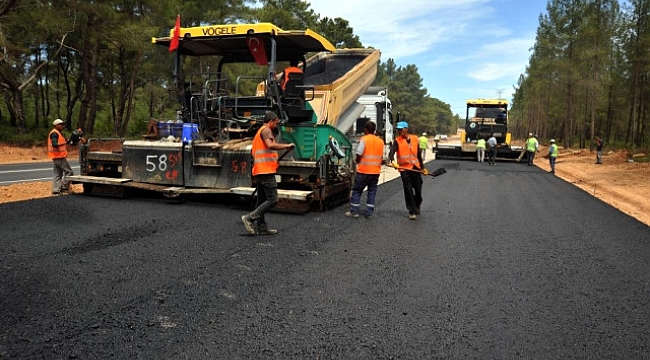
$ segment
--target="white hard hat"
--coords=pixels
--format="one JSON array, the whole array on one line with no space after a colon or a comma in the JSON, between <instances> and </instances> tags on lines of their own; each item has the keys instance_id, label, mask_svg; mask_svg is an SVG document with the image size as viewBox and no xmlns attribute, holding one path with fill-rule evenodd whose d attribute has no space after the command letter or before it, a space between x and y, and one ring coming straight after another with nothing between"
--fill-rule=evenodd
<instances>
[{"instance_id":1,"label":"white hard hat","mask_svg":"<svg viewBox=\"0 0 650 360\"><path fill-rule=\"evenodd\" d=\"M56 126L57 125L62 124L65 122L60 119L55 119L57 120L54 120L52 124Z\"/></svg>"},{"instance_id":2,"label":"white hard hat","mask_svg":"<svg viewBox=\"0 0 650 360\"><path fill-rule=\"evenodd\" d=\"M423 132L422 135L425 136L428 134L425 132Z\"/></svg>"},{"instance_id":3,"label":"white hard hat","mask_svg":"<svg viewBox=\"0 0 650 360\"><path fill-rule=\"evenodd\" d=\"M556 140L552 139L551 138L550 143L554 143L555 141Z\"/></svg>"}]
</instances>

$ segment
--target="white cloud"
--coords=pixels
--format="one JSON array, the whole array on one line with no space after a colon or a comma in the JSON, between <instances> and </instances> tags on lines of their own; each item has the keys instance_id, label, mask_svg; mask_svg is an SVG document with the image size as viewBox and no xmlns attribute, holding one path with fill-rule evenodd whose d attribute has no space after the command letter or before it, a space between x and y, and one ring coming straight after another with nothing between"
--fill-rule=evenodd
<instances>
[{"instance_id":1,"label":"white cloud","mask_svg":"<svg viewBox=\"0 0 650 360\"><path fill-rule=\"evenodd\" d=\"M520 74L524 72L535 40L536 20L544 5L541 0L529 2L524 0L413 0L405 2L401 0L313 0L310 7L322 17L346 19L364 45L381 49L383 62L392 57L398 66L416 65L423 80L423 85L430 95L451 104L453 112L464 111L465 99L480 97L496 97L495 91L502 91L503 98L511 98L512 85L517 82Z\"/></svg>"},{"instance_id":2,"label":"white cloud","mask_svg":"<svg viewBox=\"0 0 650 360\"><path fill-rule=\"evenodd\" d=\"M467 76L473 79L481 81L492 81L505 78L517 78L525 71L525 67L528 61L530 48L534 43L534 39L522 38L517 38L508 40L486 44L480 48L480 55L475 58L485 59L477 66L468 69Z\"/></svg>"},{"instance_id":3,"label":"white cloud","mask_svg":"<svg viewBox=\"0 0 650 360\"><path fill-rule=\"evenodd\" d=\"M311 2L311 8L322 17L334 18L339 17L348 20L355 33L359 36L364 46L373 46L382 50L383 57L397 59L411 56L428 52L438 43L448 42L466 31L469 24L492 12L491 8L483 6L490 0L423 0L405 1L390 0L379 2L375 0L336 0L324 1ZM483 26L487 32L493 34L501 31L493 25Z\"/></svg>"},{"instance_id":4,"label":"white cloud","mask_svg":"<svg viewBox=\"0 0 650 360\"><path fill-rule=\"evenodd\" d=\"M500 62L498 63L486 63L480 64L480 66L467 72L467 76L478 81L493 81L507 77L510 78L518 76L522 72L522 64L517 62L509 63Z\"/></svg>"}]
</instances>

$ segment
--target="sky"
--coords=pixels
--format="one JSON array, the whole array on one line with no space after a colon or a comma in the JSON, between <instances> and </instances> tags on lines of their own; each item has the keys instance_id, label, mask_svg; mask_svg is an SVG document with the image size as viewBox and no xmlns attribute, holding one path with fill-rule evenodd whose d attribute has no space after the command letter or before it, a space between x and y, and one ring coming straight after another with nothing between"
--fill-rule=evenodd
<instances>
[{"instance_id":1,"label":"sky","mask_svg":"<svg viewBox=\"0 0 650 360\"><path fill-rule=\"evenodd\" d=\"M342 18L347 21L364 46L378 48L382 54L381 61L385 62L391 57L398 66L415 65L430 96L451 105L452 113L465 117L466 99L485 98L503 98L511 101L517 83L521 74L525 73L534 43L540 15L546 13L546 0L330 0L310 0L311 9L321 17Z\"/></svg>"}]
</instances>

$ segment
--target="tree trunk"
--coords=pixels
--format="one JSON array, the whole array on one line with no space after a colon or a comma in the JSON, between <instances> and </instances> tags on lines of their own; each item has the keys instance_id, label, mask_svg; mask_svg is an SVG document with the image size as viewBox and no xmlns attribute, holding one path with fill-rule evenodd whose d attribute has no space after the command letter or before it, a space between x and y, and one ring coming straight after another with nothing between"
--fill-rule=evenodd
<instances>
[{"instance_id":1,"label":"tree trunk","mask_svg":"<svg viewBox=\"0 0 650 360\"><path fill-rule=\"evenodd\" d=\"M87 39L81 66L83 82L84 82L86 91L84 97L82 98L79 116L79 127L85 129L88 133L92 133L94 129L94 121L96 116L97 106L97 70L99 41L96 39L89 38Z\"/></svg>"},{"instance_id":2,"label":"tree trunk","mask_svg":"<svg viewBox=\"0 0 650 360\"><path fill-rule=\"evenodd\" d=\"M129 125L133 105L133 101L135 90L135 83L140 65L141 55L141 51L137 51L136 58L132 68L132 71L129 84L128 103L126 115L123 120L122 129L122 136L127 133L128 123Z\"/></svg>"},{"instance_id":3,"label":"tree trunk","mask_svg":"<svg viewBox=\"0 0 650 360\"><path fill-rule=\"evenodd\" d=\"M23 106L23 96L22 92L17 88L12 89L12 93L13 99L12 106L16 121L16 126L18 133L22 135L26 134L26 123L24 115Z\"/></svg>"},{"instance_id":4,"label":"tree trunk","mask_svg":"<svg viewBox=\"0 0 650 360\"><path fill-rule=\"evenodd\" d=\"M117 66L118 70L117 78L119 79L119 90L115 100L116 102L113 119L113 134L122 137L122 121L123 121L127 97L128 96L127 91L125 55L125 49L121 46L118 50L119 53Z\"/></svg>"},{"instance_id":5,"label":"tree trunk","mask_svg":"<svg viewBox=\"0 0 650 360\"><path fill-rule=\"evenodd\" d=\"M16 126L16 118L14 110L13 110L11 93L8 91L4 91L5 97L4 96L6 106L8 110L9 114L9 119L10 127L15 128Z\"/></svg>"}]
</instances>

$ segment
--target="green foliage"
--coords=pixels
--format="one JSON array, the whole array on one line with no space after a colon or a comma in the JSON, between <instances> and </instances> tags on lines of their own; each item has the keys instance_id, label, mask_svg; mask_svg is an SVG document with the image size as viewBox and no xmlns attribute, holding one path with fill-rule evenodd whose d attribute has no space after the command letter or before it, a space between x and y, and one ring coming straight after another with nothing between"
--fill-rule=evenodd
<instances>
[{"instance_id":1,"label":"green foliage","mask_svg":"<svg viewBox=\"0 0 650 360\"><path fill-rule=\"evenodd\" d=\"M182 27L239 22L270 22L286 30L311 28L339 47L355 48L364 47L347 20L340 18L322 18L310 8L310 3L299 0L262 0L259 6L249 6L257 1L241 0L217 0L197 1L152 0L88 2L69 0L54 3L25 0L20 7L14 7L1 18L0 49L8 55L0 59L0 70L3 75L0 85L5 101L0 104L0 140L4 142L32 143L42 142L51 128L50 120L57 117L69 121L73 127L82 127L89 136L99 137L120 135L130 138L138 138L145 133L149 119L173 119L179 106L177 90L172 81L173 57L166 49L151 46L151 37L168 36L179 13ZM452 116L449 105L429 96L415 65L397 67L392 58L380 66L375 84L387 86L396 111L401 112L417 131L450 132L457 122ZM224 75L231 79L228 91L233 96L236 86L234 74L255 77L240 81L239 94L253 95L265 71L256 65L239 65L224 68ZM187 59L184 68L195 69L185 77L199 92L206 79L214 78L218 64L212 59ZM40 82L22 83L32 75Z\"/></svg>"},{"instance_id":2,"label":"green foliage","mask_svg":"<svg viewBox=\"0 0 650 360\"><path fill-rule=\"evenodd\" d=\"M316 31L322 34L338 48L359 48L363 46L358 36L353 34L353 29L349 26L349 22L340 18L330 19L326 17L320 21L316 28Z\"/></svg>"},{"instance_id":3,"label":"green foliage","mask_svg":"<svg viewBox=\"0 0 650 360\"><path fill-rule=\"evenodd\" d=\"M634 0L627 3L624 9L620 9L620 2L616 0L550 0L547 6L547 14L541 16L536 39L529 65L517 84L511 113L516 121L516 136L521 137L529 131L536 132L543 138L555 137L564 146L592 147L594 136L600 136L610 143L619 143L628 147L642 147L648 145L647 89L650 85L650 69L647 65L650 61L650 23L647 16L650 5L646 0Z\"/></svg>"},{"instance_id":4,"label":"green foliage","mask_svg":"<svg viewBox=\"0 0 650 360\"><path fill-rule=\"evenodd\" d=\"M384 63L380 63L374 85L388 87L388 97L392 100L394 112L398 112L401 119L409 122L410 130L414 133L426 132L432 134L443 134L454 133L459 120L452 114L451 105L429 96L426 89L422 85L422 80L415 66L398 67L391 57Z\"/></svg>"},{"instance_id":5,"label":"green foliage","mask_svg":"<svg viewBox=\"0 0 650 360\"><path fill-rule=\"evenodd\" d=\"M14 145L22 147L39 146L46 144L47 135L51 129L36 129L24 134L21 134L16 131L16 128L8 125L3 122L0 122L0 142Z\"/></svg>"},{"instance_id":6,"label":"green foliage","mask_svg":"<svg viewBox=\"0 0 650 360\"><path fill-rule=\"evenodd\" d=\"M252 14L255 20L259 22L267 22L272 23L284 30L297 30L309 28L314 28L318 21L318 16L310 7L310 3L299 0L261 0L263 6L255 10L252 10Z\"/></svg>"}]
</instances>

